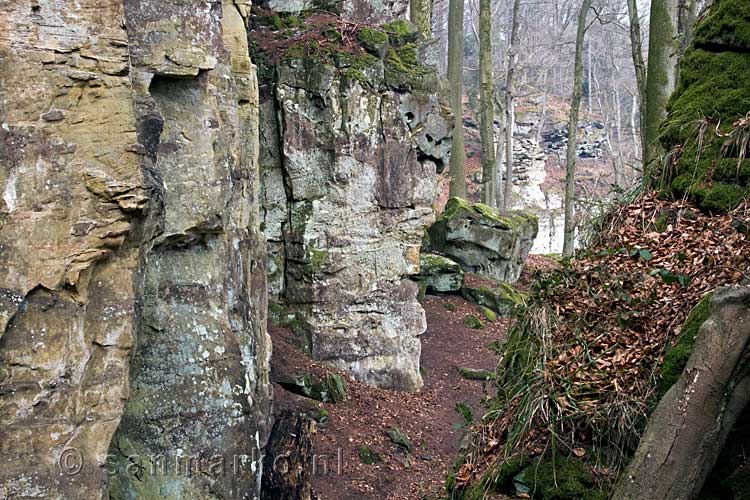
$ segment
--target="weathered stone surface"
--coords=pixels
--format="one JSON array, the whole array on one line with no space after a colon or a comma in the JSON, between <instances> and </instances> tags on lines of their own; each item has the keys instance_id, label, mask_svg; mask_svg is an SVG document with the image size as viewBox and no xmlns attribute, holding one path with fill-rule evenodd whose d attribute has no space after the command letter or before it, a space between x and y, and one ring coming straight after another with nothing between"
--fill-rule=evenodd
<instances>
[{"instance_id":1,"label":"weathered stone surface","mask_svg":"<svg viewBox=\"0 0 750 500\"><path fill-rule=\"evenodd\" d=\"M128 391L128 355L134 341L140 262L143 249L143 214L149 207L147 184L136 149L136 122L128 73L127 37L122 25L122 3L82 0L74 6L63 3L0 2L0 220L0 464L0 498L101 498L105 489L105 462L110 439L117 426Z\"/></svg>"},{"instance_id":2,"label":"weathered stone surface","mask_svg":"<svg viewBox=\"0 0 750 500\"><path fill-rule=\"evenodd\" d=\"M420 272L416 279L425 285L427 290L438 293L453 292L460 290L463 285L464 279L464 272L459 264L443 256L434 254L422 253L420 256Z\"/></svg>"},{"instance_id":3,"label":"weathered stone surface","mask_svg":"<svg viewBox=\"0 0 750 500\"><path fill-rule=\"evenodd\" d=\"M286 13L298 13L304 11L323 9L339 13L342 19L353 22L383 23L393 19L407 17L408 13L408 3L401 0L260 0L259 4L266 8L275 12Z\"/></svg>"},{"instance_id":4,"label":"weathered stone surface","mask_svg":"<svg viewBox=\"0 0 750 500\"><path fill-rule=\"evenodd\" d=\"M480 274L505 282L514 282L519 278L524 260L528 255L538 231L538 217L526 212L516 211L502 215L488 206L479 203L473 204L459 198L451 198L446 205L444 212L429 229L429 249L447 256L459 263L465 271Z\"/></svg>"},{"instance_id":5,"label":"weathered stone surface","mask_svg":"<svg viewBox=\"0 0 750 500\"><path fill-rule=\"evenodd\" d=\"M276 130L262 133L261 160L265 232L271 244L269 254L270 292L288 304L310 336L313 357L351 371L357 378L379 386L415 391L423 384L419 372L420 343L418 337L427 328L423 309L416 299L417 287L408 277L419 272L419 251L424 228L433 221L432 203L436 193L435 162L443 162L449 142L447 116L435 97L394 90L387 76L388 52L380 59L361 73L313 58L284 58L275 68L275 81L264 82L269 92L260 109L266 120L276 120ZM434 144L427 155L418 147L430 133ZM400 54L416 54L414 46L400 45ZM426 75L426 68L420 67L413 74ZM421 77L413 82L417 86L424 81Z\"/></svg>"},{"instance_id":6,"label":"weathered stone surface","mask_svg":"<svg viewBox=\"0 0 750 500\"><path fill-rule=\"evenodd\" d=\"M111 498L251 498L259 492L259 463L248 460L239 473L174 477L135 468L149 454L164 454L171 467L177 454L206 459L218 453L228 461L243 454L257 459L267 433L269 409L268 357L271 349L265 330L265 252L257 208L257 94L254 68L249 59L242 12L247 13L248 2L80 0L76 2L0 2L0 191L0 463L0 498L102 498L108 495L107 477L114 473Z\"/></svg>"}]
</instances>

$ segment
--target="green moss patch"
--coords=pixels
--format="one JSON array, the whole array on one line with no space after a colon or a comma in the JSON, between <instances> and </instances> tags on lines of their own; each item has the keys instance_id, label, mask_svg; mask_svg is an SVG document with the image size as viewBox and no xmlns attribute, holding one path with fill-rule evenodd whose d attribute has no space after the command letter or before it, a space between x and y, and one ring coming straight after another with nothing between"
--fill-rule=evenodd
<instances>
[{"instance_id":1,"label":"green moss patch","mask_svg":"<svg viewBox=\"0 0 750 500\"><path fill-rule=\"evenodd\" d=\"M590 465L573 457L558 456L554 458L550 457L538 459L523 469L514 479L528 488L532 498L543 500L607 500L607 493L597 487Z\"/></svg>"},{"instance_id":2,"label":"green moss patch","mask_svg":"<svg viewBox=\"0 0 750 500\"><path fill-rule=\"evenodd\" d=\"M740 121L750 112L750 11L745 0L717 0L711 8L708 15L697 25L693 44L686 52L681 62L678 87L671 97L668 108L668 117L662 125L661 141L668 154L660 177L662 190L676 197L686 196L704 210L712 212L728 212L750 196L750 168L743 156L747 153L732 145L744 141L742 136L750 135L750 127Z\"/></svg>"},{"instance_id":3,"label":"green moss patch","mask_svg":"<svg viewBox=\"0 0 750 500\"><path fill-rule=\"evenodd\" d=\"M378 453L368 446L359 446L358 452L360 460L363 464L368 465L372 465L376 463L382 462L382 457Z\"/></svg>"},{"instance_id":4,"label":"green moss patch","mask_svg":"<svg viewBox=\"0 0 750 500\"><path fill-rule=\"evenodd\" d=\"M712 48L718 50L727 49L750 50L750 8L746 0L714 0L708 16L698 26L694 35L695 46Z\"/></svg>"},{"instance_id":5,"label":"green moss patch","mask_svg":"<svg viewBox=\"0 0 750 500\"><path fill-rule=\"evenodd\" d=\"M666 393L677 381L682 373L693 350L700 326L707 320L710 314L710 303L712 294L707 294L695 307L688 316L682 328L679 338L666 352L660 373L660 379L658 383L657 390L659 398L663 397Z\"/></svg>"},{"instance_id":6,"label":"green moss patch","mask_svg":"<svg viewBox=\"0 0 750 500\"><path fill-rule=\"evenodd\" d=\"M479 317L473 314L469 314L464 317L463 323L466 327L479 330L484 328L484 325Z\"/></svg>"}]
</instances>

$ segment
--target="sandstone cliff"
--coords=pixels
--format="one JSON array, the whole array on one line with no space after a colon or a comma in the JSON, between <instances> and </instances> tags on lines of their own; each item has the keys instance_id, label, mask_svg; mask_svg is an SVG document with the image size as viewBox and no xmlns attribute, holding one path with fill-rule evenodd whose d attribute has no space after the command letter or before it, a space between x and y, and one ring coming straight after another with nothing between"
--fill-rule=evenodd
<instances>
[{"instance_id":1,"label":"sandstone cliff","mask_svg":"<svg viewBox=\"0 0 750 500\"><path fill-rule=\"evenodd\" d=\"M0 497L47 498L103 498L111 482L111 498L253 498L259 485L259 451L266 439L269 413L268 361L271 347L266 334L265 247L257 207L257 86L244 32L250 2L187 0L80 0L76 2L18 0L0 4L0 304ZM174 476L178 457L198 458L201 470L224 459L224 468ZM170 468L154 473L149 456L163 456Z\"/></svg>"},{"instance_id":2,"label":"sandstone cliff","mask_svg":"<svg viewBox=\"0 0 750 500\"><path fill-rule=\"evenodd\" d=\"M304 334L309 336L312 357L351 371L359 379L378 386L413 391L423 385L419 370L420 336L427 328L423 309L417 300L417 286L408 278L419 272L419 250L425 228L435 219L432 204L436 195L436 163L442 163L450 149L448 115L434 95L436 84L433 70L419 63L425 47L412 25L399 20L384 24L364 23L350 4L344 1L338 19L310 12L303 22L297 15L259 14L256 38L259 48L273 47L276 52L267 54L268 66L262 84L261 114L266 127L261 134L261 170L265 235L269 238L269 282L272 298L283 302L296 317ZM402 10L383 7L365 19L390 20Z\"/></svg>"}]
</instances>

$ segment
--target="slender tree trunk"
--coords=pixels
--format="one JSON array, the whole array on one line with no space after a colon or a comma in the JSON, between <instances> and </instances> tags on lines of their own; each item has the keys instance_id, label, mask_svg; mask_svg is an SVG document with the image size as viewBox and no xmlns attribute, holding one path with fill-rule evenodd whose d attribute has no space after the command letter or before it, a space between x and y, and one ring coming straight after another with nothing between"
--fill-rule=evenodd
<instances>
[{"instance_id":1,"label":"slender tree trunk","mask_svg":"<svg viewBox=\"0 0 750 500\"><path fill-rule=\"evenodd\" d=\"M536 143L541 145L543 130L544 126L546 117L548 95L545 87L544 86L542 101L542 107L539 122L536 133ZM544 71L546 76L546 68Z\"/></svg>"},{"instance_id":2,"label":"slender tree trunk","mask_svg":"<svg viewBox=\"0 0 750 500\"><path fill-rule=\"evenodd\" d=\"M592 85L593 75L592 57L591 50L591 43L590 41L586 44L587 50L587 89L588 113L590 116L593 112L593 105L592 101L593 93L593 83Z\"/></svg>"},{"instance_id":3,"label":"slender tree trunk","mask_svg":"<svg viewBox=\"0 0 750 500\"><path fill-rule=\"evenodd\" d=\"M479 32L480 58L479 62L480 70L481 120L480 131L482 147L482 202L490 206L496 206L496 177L497 173L495 157L494 122L494 86L492 66L491 19L491 0L479 0Z\"/></svg>"},{"instance_id":4,"label":"slender tree trunk","mask_svg":"<svg viewBox=\"0 0 750 500\"><path fill-rule=\"evenodd\" d=\"M432 34L432 0L410 0L410 21L415 25L422 36L426 38L430 38Z\"/></svg>"},{"instance_id":5,"label":"slender tree trunk","mask_svg":"<svg viewBox=\"0 0 750 500\"><path fill-rule=\"evenodd\" d=\"M500 122L497 139L496 150L496 209L501 210L503 206L504 195L503 172L504 143L505 129L505 120L504 107L501 99L496 98L495 101L499 111L498 117Z\"/></svg>"},{"instance_id":6,"label":"slender tree trunk","mask_svg":"<svg viewBox=\"0 0 750 500\"><path fill-rule=\"evenodd\" d=\"M575 166L577 150L577 127L583 83L583 63L584 37L586 29L586 21L588 12L591 6L592 0L584 0L579 13L576 40L576 47L574 69L574 80L572 93L568 126L568 134L565 194L565 211L563 251L564 256L572 256L574 252L575 236L574 210L575 200Z\"/></svg>"},{"instance_id":7,"label":"slender tree trunk","mask_svg":"<svg viewBox=\"0 0 750 500\"><path fill-rule=\"evenodd\" d=\"M464 50L463 45L464 35L463 31L464 19L464 0L450 0L449 4L448 39L448 77L450 88L451 107L454 114L454 123L452 149L450 160L450 172L451 178L449 190L449 195L465 198L466 194L464 134L463 133L463 110L462 106L463 82L463 60Z\"/></svg>"},{"instance_id":8,"label":"slender tree trunk","mask_svg":"<svg viewBox=\"0 0 750 500\"><path fill-rule=\"evenodd\" d=\"M659 141L659 126L666 116L666 108L668 99L675 87L677 78L678 46L677 20L678 16L678 0L652 0L650 15L649 50L646 89L646 105L645 120L642 133L644 148L644 179L646 183L650 183L650 164L660 156L661 152Z\"/></svg>"},{"instance_id":9,"label":"slender tree trunk","mask_svg":"<svg viewBox=\"0 0 750 500\"><path fill-rule=\"evenodd\" d=\"M635 71L637 91L637 100L639 104L639 128L641 136L641 161L644 166L646 162L647 153L643 136L645 128L646 106L646 89L647 79L646 66L644 62L642 48L642 37L639 17L637 5L637 0L627 0L630 27L631 53ZM634 139L634 147L636 147L636 142ZM633 108L635 110L635 101Z\"/></svg>"},{"instance_id":10,"label":"slender tree trunk","mask_svg":"<svg viewBox=\"0 0 750 500\"><path fill-rule=\"evenodd\" d=\"M639 135L638 130L641 128L636 126L636 116L638 113L638 95L634 93L631 93L631 101L630 124L632 138L633 150L633 154L637 156L640 148ZM628 88L629 94L630 92Z\"/></svg>"},{"instance_id":11,"label":"slender tree trunk","mask_svg":"<svg viewBox=\"0 0 750 500\"><path fill-rule=\"evenodd\" d=\"M508 55L508 62L506 84L506 135L505 144L506 150L505 159L506 165L505 188L502 207L505 212L511 207L512 199L513 149L514 113L513 91L514 77L519 42L518 31L519 27L518 22L520 7L520 0L514 0L513 6L511 26L511 34Z\"/></svg>"}]
</instances>

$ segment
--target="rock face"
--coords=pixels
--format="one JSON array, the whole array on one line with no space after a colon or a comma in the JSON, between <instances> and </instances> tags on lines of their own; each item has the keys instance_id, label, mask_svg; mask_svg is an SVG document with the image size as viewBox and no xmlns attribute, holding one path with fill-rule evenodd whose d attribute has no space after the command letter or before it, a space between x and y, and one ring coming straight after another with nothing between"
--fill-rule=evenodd
<instances>
[{"instance_id":1,"label":"rock face","mask_svg":"<svg viewBox=\"0 0 750 500\"><path fill-rule=\"evenodd\" d=\"M465 271L475 273L506 282L514 282L519 278L524 261L528 255L538 231L538 220L536 216L526 212L518 211L501 216L498 212L487 206L480 203L472 204L460 198L451 198L446 205L444 212L429 229L429 249L447 256L459 263Z\"/></svg>"},{"instance_id":2,"label":"rock face","mask_svg":"<svg viewBox=\"0 0 750 500\"><path fill-rule=\"evenodd\" d=\"M278 13L298 13L306 11L326 10L338 12L341 19L352 22L381 24L396 19L405 17L408 13L408 2L401 0L260 0L259 4L265 8Z\"/></svg>"},{"instance_id":3,"label":"rock face","mask_svg":"<svg viewBox=\"0 0 750 500\"><path fill-rule=\"evenodd\" d=\"M259 492L259 452L267 435L269 411L268 361L271 347L265 331L265 250L257 207L257 87L244 33L248 2L80 0L76 2L3 2L0 6L0 141L0 434L0 498L251 498Z\"/></svg>"},{"instance_id":4,"label":"rock face","mask_svg":"<svg viewBox=\"0 0 750 500\"><path fill-rule=\"evenodd\" d=\"M338 49L327 47L328 55L296 57L293 49L274 66L274 76L263 82L265 98L260 111L269 122L275 118L277 127L263 132L261 160L265 230L269 243L269 286L273 297L286 303L310 336L313 357L351 371L358 379L383 387L415 391L423 384L419 373L420 335L426 328L424 312L416 298L417 286L408 277L419 272L419 251L424 228L434 220L431 204L436 194L435 162L442 162L449 149L448 115L434 98L419 90L434 73L416 63L418 50L408 24L401 22L387 28L362 30L356 35L372 53L359 46Z\"/></svg>"}]
</instances>

